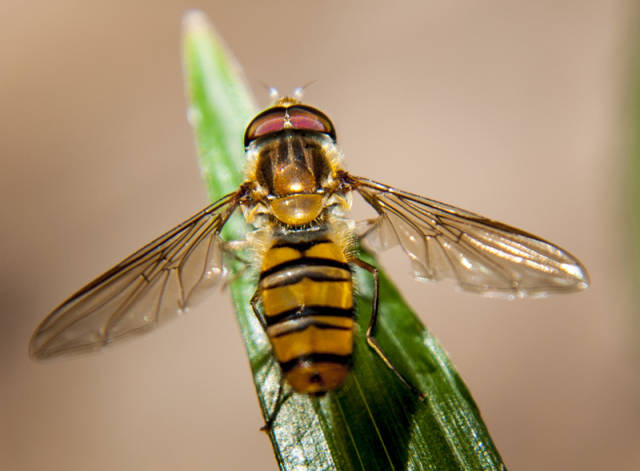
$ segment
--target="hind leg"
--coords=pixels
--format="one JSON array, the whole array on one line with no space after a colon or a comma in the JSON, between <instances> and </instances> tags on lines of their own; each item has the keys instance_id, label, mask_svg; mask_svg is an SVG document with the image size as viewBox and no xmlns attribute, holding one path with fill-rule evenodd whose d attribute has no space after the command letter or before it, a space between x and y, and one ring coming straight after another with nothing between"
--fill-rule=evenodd
<instances>
[{"instance_id":1,"label":"hind leg","mask_svg":"<svg viewBox=\"0 0 640 471\"><path fill-rule=\"evenodd\" d=\"M426 395L415 386L398 371L378 343L374 337L374 332L377 320L378 311L379 281L378 272L377 268L357 258L353 263L371 273L374 281L374 293L373 297L371 318L366 333L366 338L369 346L382 360L385 364L398 378L401 382L422 400L426 399Z\"/></svg>"}]
</instances>

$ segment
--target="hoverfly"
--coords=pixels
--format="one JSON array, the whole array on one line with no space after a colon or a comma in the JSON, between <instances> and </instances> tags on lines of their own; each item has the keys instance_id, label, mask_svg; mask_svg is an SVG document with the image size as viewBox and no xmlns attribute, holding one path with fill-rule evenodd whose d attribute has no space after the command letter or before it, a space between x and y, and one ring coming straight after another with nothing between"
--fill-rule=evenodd
<instances>
[{"instance_id":1,"label":"hoverfly","mask_svg":"<svg viewBox=\"0 0 640 471\"><path fill-rule=\"evenodd\" d=\"M352 266L368 269L376 283L371 318L366 331L367 343L404 384L419 395L423 395L395 369L373 336L377 315L377 269L356 257L355 243L376 241L379 249L399 244L411 261L417 278L424 280L455 279L464 290L485 294L515 297L582 290L588 286L588 274L580 262L568 252L536 236L479 215L346 172L342 166L342 156L336 144L336 130L327 115L295 98L283 97L257 115L247 126L244 137L247 159L245 179L238 189L212 204L123 260L62 303L38 326L30 342L30 356L41 359L72 352L98 349L122 338L147 331L182 312L204 290L220 283L225 275L225 255L247 245L255 252L253 264L259 272L258 285L250 304L267 335L284 379L294 391L319 396L340 386L349 372L353 348L354 312ZM220 236L222 228L236 210L241 212L252 229L241 244L226 243ZM353 192L358 193L376 212L378 216L359 225L347 217ZM266 424L273 422L280 400Z\"/></svg>"}]
</instances>

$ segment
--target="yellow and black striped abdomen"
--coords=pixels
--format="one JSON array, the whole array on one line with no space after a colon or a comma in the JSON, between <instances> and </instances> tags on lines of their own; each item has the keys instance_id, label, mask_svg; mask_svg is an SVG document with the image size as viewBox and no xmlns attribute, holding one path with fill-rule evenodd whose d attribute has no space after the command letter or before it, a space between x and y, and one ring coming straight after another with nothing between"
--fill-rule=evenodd
<instances>
[{"instance_id":1,"label":"yellow and black striped abdomen","mask_svg":"<svg viewBox=\"0 0 640 471\"><path fill-rule=\"evenodd\" d=\"M353 330L354 322L352 276L343 252L334 242L324 239L316 241L293 242L278 241L265 253L261 271L259 288L267 330L276 357L286 378L296 392L320 395L341 385L348 373L353 349Z\"/></svg>"}]
</instances>

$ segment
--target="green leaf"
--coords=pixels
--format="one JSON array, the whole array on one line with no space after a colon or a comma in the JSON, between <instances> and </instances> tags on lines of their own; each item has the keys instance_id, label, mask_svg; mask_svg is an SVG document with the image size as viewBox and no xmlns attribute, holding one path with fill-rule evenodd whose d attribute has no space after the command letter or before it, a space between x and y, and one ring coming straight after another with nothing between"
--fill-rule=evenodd
<instances>
[{"instance_id":1,"label":"green leaf","mask_svg":"<svg viewBox=\"0 0 640 471\"><path fill-rule=\"evenodd\" d=\"M440 345L424 327L386 276L381 272L379 318L375 336L398 370L428 396L423 402L405 387L368 346L364 334L371 315L373 284L369 273L356 269L358 326L355 348L353 371L342 388L319 399L295 393L284 403L269 434L279 467L288 470L398 470L402 469L459 470L498 470L505 469L471 396ZM192 10L185 15L183 46L190 114L194 128L204 176L212 201L233 190L241 183L243 163L243 131L255 110L240 70L202 13ZM280 378L279 368L271 353L270 345L248 302L256 289L254 280L240 277L231 284L232 297L250 361L259 401L266 418L273 409ZM239 218L227 230L225 237L240 239L247 229ZM370 255L361 250L361 257L369 263L378 264Z\"/></svg>"}]
</instances>

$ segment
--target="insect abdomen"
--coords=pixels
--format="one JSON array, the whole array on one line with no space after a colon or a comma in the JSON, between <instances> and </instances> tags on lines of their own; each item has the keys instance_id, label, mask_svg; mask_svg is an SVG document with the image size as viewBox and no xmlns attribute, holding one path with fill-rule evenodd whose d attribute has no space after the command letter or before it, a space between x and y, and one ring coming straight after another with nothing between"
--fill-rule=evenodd
<instances>
[{"instance_id":1,"label":"insect abdomen","mask_svg":"<svg viewBox=\"0 0 640 471\"><path fill-rule=\"evenodd\" d=\"M352 278L349 267L342 251L334 242L325 239L316 241L292 242L278 241L264 254L259 287L267 330L276 358L279 362L286 379L297 392L318 395L336 388L343 382L349 371L353 345L353 332L354 320Z\"/></svg>"}]
</instances>

